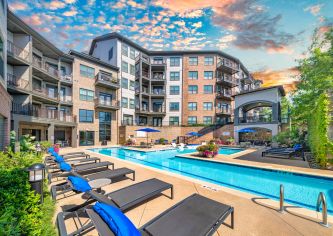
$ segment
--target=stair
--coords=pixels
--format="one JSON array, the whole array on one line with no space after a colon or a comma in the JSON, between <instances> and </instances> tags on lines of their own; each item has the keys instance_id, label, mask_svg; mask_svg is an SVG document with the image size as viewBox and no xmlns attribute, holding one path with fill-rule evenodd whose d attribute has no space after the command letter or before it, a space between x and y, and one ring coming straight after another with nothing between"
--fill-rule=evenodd
<instances>
[{"instance_id":1,"label":"stair","mask_svg":"<svg viewBox=\"0 0 333 236\"><path fill-rule=\"evenodd\" d=\"M201 136L200 137L194 136L186 137L185 140L186 143L198 143L201 141L199 140L206 141L207 141L207 136L211 134L218 129L228 124L228 123L226 124L216 124L208 126L205 127L198 131L198 132ZM213 137L210 137L209 140L213 139Z\"/></svg>"}]
</instances>

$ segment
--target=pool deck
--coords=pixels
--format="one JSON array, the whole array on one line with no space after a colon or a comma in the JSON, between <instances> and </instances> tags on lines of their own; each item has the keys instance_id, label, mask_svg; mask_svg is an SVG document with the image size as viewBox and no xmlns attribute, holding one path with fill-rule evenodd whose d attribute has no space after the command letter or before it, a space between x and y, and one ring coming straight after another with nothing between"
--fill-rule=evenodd
<instances>
[{"instance_id":1,"label":"pool deck","mask_svg":"<svg viewBox=\"0 0 333 236\"><path fill-rule=\"evenodd\" d=\"M173 200L163 195L139 206L126 213L126 214L138 228L139 227L171 206L194 193L198 193L223 203L233 206L235 209L235 228L231 229L224 225L221 226L214 235L319 235L333 236L333 228L325 228L319 224L320 220L321 214L316 212L293 206L287 207L287 213L282 214L278 212L278 202L261 197L231 189L180 176L179 175L160 170L112 157L109 157L96 153L89 152L93 156L99 157L104 161L108 160L114 162L115 168L126 167L130 168L136 171L136 182L128 179L114 183L103 188L107 193L129 185L151 178L157 178L170 183L174 185L174 198ZM294 167L269 163L261 163L259 162L239 159L240 156L234 154L229 156L219 155L217 161L259 166L272 166L276 168L294 169L314 173L321 173L323 170L315 170L302 167ZM61 207L80 203L86 201L82 198L82 194L78 194L67 197L60 195L57 204L57 212L61 211ZM83 151L90 152L85 148L68 148L61 150L61 154L76 151ZM69 220L67 226L69 230L74 229L75 225L73 221ZM93 230L84 235L97 235L97 231ZM255 151L247 150L248 154L254 155ZM226 223L230 223L230 218L227 218ZM333 222L333 218L329 217L329 221ZM60 183L61 181L53 183L55 184ZM167 190L166 195L170 193Z\"/></svg>"}]
</instances>

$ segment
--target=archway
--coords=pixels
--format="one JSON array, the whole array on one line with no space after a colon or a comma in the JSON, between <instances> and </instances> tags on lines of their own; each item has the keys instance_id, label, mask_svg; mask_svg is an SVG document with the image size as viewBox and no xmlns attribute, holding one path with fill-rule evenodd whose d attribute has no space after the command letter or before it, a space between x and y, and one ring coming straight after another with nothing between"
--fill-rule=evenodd
<instances>
[{"instance_id":1,"label":"archway","mask_svg":"<svg viewBox=\"0 0 333 236\"><path fill-rule=\"evenodd\" d=\"M258 127L250 127L252 128L247 128L239 130L238 135L239 133L239 142L251 142L251 144L256 145L265 145L270 143L272 138L272 130L266 128Z\"/></svg>"}]
</instances>

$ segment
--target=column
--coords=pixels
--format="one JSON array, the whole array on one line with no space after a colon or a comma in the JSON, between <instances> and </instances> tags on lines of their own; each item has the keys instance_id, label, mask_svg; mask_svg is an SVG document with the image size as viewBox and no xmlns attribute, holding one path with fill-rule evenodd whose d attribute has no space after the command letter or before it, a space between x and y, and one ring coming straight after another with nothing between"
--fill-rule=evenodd
<instances>
[{"instance_id":1,"label":"column","mask_svg":"<svg viewBox=\"0 0 333 236\"><path fill-rule=\"evenodd\" d=\"M49 124L48 129L48 136L47 138L50 143L51 141L51 144L54 144L55 139L54 134L54 128L55 130L54 124Z\"/></svg>"}]
</instances>

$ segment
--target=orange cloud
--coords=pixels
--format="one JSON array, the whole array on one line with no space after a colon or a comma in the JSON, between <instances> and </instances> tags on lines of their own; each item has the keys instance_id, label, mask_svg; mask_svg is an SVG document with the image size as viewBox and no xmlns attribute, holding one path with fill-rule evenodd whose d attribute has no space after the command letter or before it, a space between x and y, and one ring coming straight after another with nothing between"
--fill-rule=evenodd
<instances>
[{"instance_id":1,"label":"orange cloud","mask_svg":"<svg viewBox=\"0 0 333 236\"><path fill-rule=\"evenodd\" d=\"M9 3L9 6L10 10L16 12L14 11L19 11L28 9L28 5L26 3L16 2L12 2L14 3Z\"/></svg>"},{"instance_id":2,"label":"orange cloud","mask_svg":"<svg viewBox=\"0 0 333 236\"><path fill-rule=\"evenodd\" d=\"M279 70L275 71L269 70L260 71L252 73L252 75L255 79L264 81L263 82L263 87L266 87L279 85L283 85L286 91L288 92L294 90L296 87L300 73L298 69L294 67L295 68L288 68L283 70Z\"/></svg>"},{"instance_id":3,"label":"orange cloud","mask_svg":"<svg viewBox=\"0 0 333 236\"><path fill-rule=\"evenodd\" d=\"M26 23L29 25L37 26L42 24L43 23L40 17L41 16L34 14L36 15L32 15L28 17L23 18L23 19L25 22Z\"/></svg>"},{"instance_id":4,"label":"orange cloud","mask_svg":"<svg viewBox=\"0 0 333 236\"><path fill-rule=\"evenodd\" d=\"M65 3L57 0L53 0L53 1L45 3L44 4L45 7L52 10L60 9L65 7L66 5Z\"/></svg>"}]
</instances>

